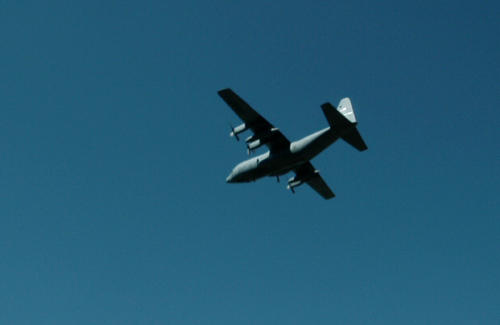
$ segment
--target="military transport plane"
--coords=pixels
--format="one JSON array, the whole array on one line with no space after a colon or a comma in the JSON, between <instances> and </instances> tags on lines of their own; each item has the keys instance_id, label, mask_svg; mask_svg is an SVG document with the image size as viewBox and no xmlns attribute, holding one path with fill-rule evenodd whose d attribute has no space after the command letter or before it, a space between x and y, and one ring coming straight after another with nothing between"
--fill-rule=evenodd
<instances>
[{"instance_id":1,"label":"military transport plane","mask_svg":"<svg viewBox=\"0 0 500 325\"><path fill-rule=\"evenodd\" d=\"M231 135L239 141L239 134L249 129L254 133L246 139L248 155L263 144L268 147L269 151L263 154L242 162L235 167L226 179L227 183L238 183L254 181L265 176L277 177L279 183L279 176L293 171L296 175L289 179L287 188L295 193L294 188L306 183L324 198L332 199L335 195L309 161L340 138L360 151L365 151L367 147L356 127L357 123L350 99L346 97L340 101L338 109L329 103L321 105L324 114L330 126L295 142L291 142L275 127L253 109L242 99L229 88L217 92L221 97L241 119L244 123L232 129Z\"/></svg>"}]
</instances>

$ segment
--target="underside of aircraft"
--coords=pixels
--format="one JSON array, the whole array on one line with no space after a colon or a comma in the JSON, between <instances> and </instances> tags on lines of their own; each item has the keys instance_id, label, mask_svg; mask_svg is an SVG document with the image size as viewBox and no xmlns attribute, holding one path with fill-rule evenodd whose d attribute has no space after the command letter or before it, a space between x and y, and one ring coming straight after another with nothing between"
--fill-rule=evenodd
<instances>
[{"instance_id":1,"label":"underside of aircraft","mask_svg":"<svg viewBox=\"0 0 500 325\"><path fill-rule=\"evenodd\" d=\"M241 119L244 123L236 127L231 126L232 132L229 134L239 140L239 134L251 129L253 134L246 139L247 151L249 155L256 149L264 145L270 148L268 152L242 162L234 168L226 180L229 183L251 182L266 176L276 177L279 183L279 177L293 171L296 175L289 179L287 188L295 194L295 188L306 183L325 199L330 199L336 196L310 162L316 156L340 138L360 151L365 151L367 147L356 127L357 121L349 98L345 98L340 101L338 109L328 102L320 106L330 126L294 142L290 142L281 132L258 113L229 88L217 92L221 97Z\"/></svg>"}]
</instances>

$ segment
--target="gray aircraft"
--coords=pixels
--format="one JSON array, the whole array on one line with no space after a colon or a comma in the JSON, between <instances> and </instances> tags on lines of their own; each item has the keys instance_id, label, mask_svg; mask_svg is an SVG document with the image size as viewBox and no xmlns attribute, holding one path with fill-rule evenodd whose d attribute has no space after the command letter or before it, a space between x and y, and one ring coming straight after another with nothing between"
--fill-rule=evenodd
<instances>
[{"instance_id":1,"label":"gray aircraft","mask_svg":"<svg viewBox=\"0 0 500 325\"><path fill-rule=\"evenodd\" d=\"M226 179L227 183L238 183L255 181L265 176L277 177L278 183L280 176L293 171L296 175L289 179L287 188L295 193L294 188L306 183L324 198L332 199L335 195L309 161L340 138L360 151L365 151L367 147L356 127L357 123L350 99L346 97L340 101L338 109L329 103L321 105L324 114L330 126L292 143L275 127L253 109L242 99L229 88L217 92L221 97L241 119L244 123L232 129L231 135L239 141L239 134L249 129L254 133L246 139L248 155L263 144L268 147L269 151L263 154L242 162L235 167Z\"/></svg>"}]
</instances>

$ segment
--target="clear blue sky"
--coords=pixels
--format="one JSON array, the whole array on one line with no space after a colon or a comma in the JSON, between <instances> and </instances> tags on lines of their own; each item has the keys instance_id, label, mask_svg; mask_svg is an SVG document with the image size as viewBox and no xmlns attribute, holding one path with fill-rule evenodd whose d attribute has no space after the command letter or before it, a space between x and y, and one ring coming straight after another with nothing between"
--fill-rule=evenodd
<instances>
[{"instance_id":1,"label":"clear blue sky","mask_svg":"<svg viewBox=\"0 0 500 325\"><path fill-rule=\"evenodd\" d=\"M500 5L493 1L340 1L246 2L224 1L49 1L27 2L3 1L0 14L0 324L500 324L500 129ZM361 153L340 141L312 161L338 197L327 202L306 186L298 188L295 196L271 178L244 185L225 184L225 179L235 164L247 158L244 145L229 137L229 123L241 122L216 93L229 86L293 141L327 126L319 104L351 97L368 151Z\"/></svg>"}]
</instances>

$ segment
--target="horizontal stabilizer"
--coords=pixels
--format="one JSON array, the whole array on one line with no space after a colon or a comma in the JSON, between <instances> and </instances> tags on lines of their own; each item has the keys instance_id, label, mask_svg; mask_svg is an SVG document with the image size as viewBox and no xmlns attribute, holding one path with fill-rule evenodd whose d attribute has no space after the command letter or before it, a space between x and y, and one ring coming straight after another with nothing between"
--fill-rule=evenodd
<instances>
[{"instance_id":1,"label":"horizontal stabilizer","mask_svg":"<svg viewBox=\"0 0 500 325\"><path fill-rule=\"evenodd\" d=\"M360 151L364 151L364 150L368 149L358 130L354 127L349 131L341 136L342 139Z\"/></svg>"}]
</instances>

